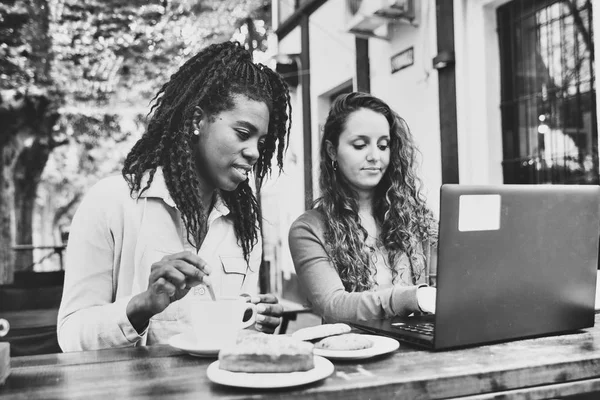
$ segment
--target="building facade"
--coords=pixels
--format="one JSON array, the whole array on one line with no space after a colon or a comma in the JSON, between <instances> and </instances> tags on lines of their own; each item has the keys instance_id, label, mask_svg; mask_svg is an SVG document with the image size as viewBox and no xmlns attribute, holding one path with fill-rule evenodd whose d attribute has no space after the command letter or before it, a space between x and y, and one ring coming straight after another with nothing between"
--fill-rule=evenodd
<instances>
[{"instance_id":1,"label":"building facade","mask_svg":"<svg viewBox=\"0 0 600 400\"><path fill-rule=\"evenodd\" d=\"M598 184L598 132L594 33L600 23L591 16L598 0L273 0L273 21L277 35L277 67L291 85L294 110L292 141L290 145L288 174L270 183L263 194L263 205L279 202L278 212L268 207L264 215L273 225L265 230L265 257L272 257L274 275L283 274L283 279L274 289L285 292L286 281L294 278L286 242L288 225L318 197L318 155L322 126L332 101L339 94L354 90L367 91L389 103L408 123L421 153L419 172L428 201L434 212L439 209L439 186L444 183L481 184L521 183L528 184Z\"/></svg>"}]
</instances>

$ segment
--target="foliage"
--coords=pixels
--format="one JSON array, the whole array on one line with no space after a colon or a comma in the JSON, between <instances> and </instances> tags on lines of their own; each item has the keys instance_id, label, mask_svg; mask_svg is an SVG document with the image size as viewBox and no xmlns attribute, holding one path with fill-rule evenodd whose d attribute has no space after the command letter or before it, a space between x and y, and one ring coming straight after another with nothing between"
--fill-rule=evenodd
<instances>
[{"instance_id":1,"label":"foliage","mask_svg":"<svg viewBox=\"0 0 600 400\"><path fill-rule=\"evenodd\" d=\"M69 216L76 199L96 180L119 170L124 155L143 131L151 100L160 87L183 62L200 49L214 42L228 40L237 32L236 40L249 37L248 46L258 50L263 49L270 19L270 0L132 0L127 2L106 0L0 0L0 114L8 119L11 129L0 128L1 146L18 144L9 154L16 158L23 149L39 141L54 143L42 178L41 191L44 197L52 199L56 222ZM22 108L12 106L27 103L32 92L37 102L50 103L48 109L59 114L58 118L38 118L33 122ZM244 32L239 29L254 19L263 20ZM40 126L37 120L51 122L51 126ZM5 160L5 165L11 165L11 160ZM18 136L18 142L9 138ZM0 195L0 202L7 200Z\"/></svg>"},{"instance_id":2,"label":"foliage","mask_svg":"<svg viewBox=\"0 0 600 400\"><path fill-rule=\"evenodd\" d=\"M31 45L27 40L24 30L29 19L27 10L24 3L20 1L8 1L2 0L0 3L0 88L16 88L26 86L32 78L32 70L28 68L29 60L28 56L31 52Z\"/></svg>"},{"instance_id":3,"label":"foliage","mask_svg":"<svg viewBox=\"0 0 600 400\"><path fill-rule=\"evenodd\" d=\"M66 87L75 100L82 101L108 102L112 93L120 90L123 97L135 104L141 99L150 99L158 89L158 85L167 80L169 75L190 56L212 42L228 40L252 10L265 6L267 2L260 0L228 1L195 1L187 0L122 2L113 0L89 1L84 5L78 0L63 0L57 10L56 17L58 22L53 33L55 54L55 76L61 87Z\"/></svg>"},{"instance_id":4,"label":"foliage","mask_svg":"<svg viewBox=\"0 0 600 400\"><path fill-rule=\"evenodd\" d=\"M53 212L53 225L57 228L67 226L70 222L74 210L74 206L80 199L82 195L90 186L103 177L119 173L124 158L136 139L140 137L145 127L145 117L141 115L132 115L128 119L116 114L93 113L88 114L81 112L75 114L65 113L56 129L61 132L68 138L70 145L57 148L52 154L44 171L43 182L40 192L40 199L44 200L47 196L51 196L58 207ZM40 205L45 205L42 200Z\"/></svg>"}]
</instances>

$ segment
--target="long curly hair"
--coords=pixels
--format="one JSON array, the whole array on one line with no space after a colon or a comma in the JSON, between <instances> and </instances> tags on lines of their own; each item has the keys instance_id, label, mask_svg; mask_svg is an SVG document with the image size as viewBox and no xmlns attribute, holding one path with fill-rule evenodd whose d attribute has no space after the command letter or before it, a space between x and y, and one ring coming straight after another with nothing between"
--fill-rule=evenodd
<instances>
[{"instance_id":1,"label":"long curly hair","mask_svg":"<svg viewBox=\"0 0 600 400\"><path fill-rule=\"evenodd\" d=\"M252 100L265 102L270 112L268 132L253 171L257 178L257 191L266 174L271 173L271 160L275 152L280 173L283 167L283 160L291 122L291 106L288 88L282 77L264 65L253 62L251 54L237 42L224 42L206 47L180 67L161 88L154 98L147 130L127 155L122 172L129 185L132 196L141 194L150 187L157 168L162 167L166 185L180 213L187 232L187 241L198 249L207 229L207 210L209 206L201 201L200 183L192 148L194 125L202 115L211 118L219 113L233 108L235 95L244 95ZM220 191L221 195L230 212L236 236L247 263L251 251L258 241L260 225L260 211L257 200L247 179L232 191ZM142 181L146 172L150 176L143 188Z\"/></svg>"},{"instance_id":2,"label":"long curly hair","mask_svg":"<svg viewBox=\"0 0 600 400\"><path fill-rule=\"evenodd\" d=\"M419 245L428 240L433 243L437 240L437 224L420 190L421 182L415 171L417 150L406 122L400 117L383 101L366 93L355 92L340 96L334 101L324 126L320 152L320 175L319 182L322 196L316 200L314 205L324 216L326 249L347 291L364 291L372 289L375 285L376 267L371 263L370 250L365 243L368 233L361 225L358 210L358 194L353 190L344 176L334 167L326 149L328 140L337 150L340 135L345 129L349 115L360 109L369 109L382 115L387 119L390 127L390 163L374 192L374 218L381 227L379 243L387 249L389 266L392 270L392 278L395 282L400 272L395 268L404 254L408 257L413 283L419 279L425 268L425 259Z\"/></svg>"}]
</instances>

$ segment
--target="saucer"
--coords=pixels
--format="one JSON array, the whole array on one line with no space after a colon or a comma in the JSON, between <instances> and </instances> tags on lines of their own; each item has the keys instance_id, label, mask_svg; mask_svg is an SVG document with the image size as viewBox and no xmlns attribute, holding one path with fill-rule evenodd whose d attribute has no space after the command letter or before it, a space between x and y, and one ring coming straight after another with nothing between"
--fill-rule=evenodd
<instances>
[{"instance_id":1,"label":"saucer","mask_svg":"<svg viewBox=\"0 0 600 400\"><path fill-rule=\"evenodd\" d=\"M319 356L314 356L314 368L308 371L304 371L284 373L256 373L234 372L223 370L219 368L219 360L210 364L207 370L207 376L210 381L223 385L245 388L263 389L283 388L302 385L318 381L329 377L334 371L334 365L328 360Z\"/></svg>"},{"instance_id":2,"label":"saucer","mask_svg":"<svg viewBox=\"0 0 600 400\"><path fill-rule=\"evenodd\" d=\"M175 348L182 350L193 356L202 357L217 357L220 350L220 346L208 343L197 343L195 339L189 334L182 333L173 336L169 339L168 344Z\"/></svg>"}]
</instances>

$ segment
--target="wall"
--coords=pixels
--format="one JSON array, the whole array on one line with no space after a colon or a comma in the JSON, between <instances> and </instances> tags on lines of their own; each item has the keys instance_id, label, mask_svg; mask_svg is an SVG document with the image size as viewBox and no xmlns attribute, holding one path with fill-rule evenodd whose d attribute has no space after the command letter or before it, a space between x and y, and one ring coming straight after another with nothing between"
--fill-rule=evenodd
<instances>
[{"instance_id":1,"label":"wall","mask_svg":"<svg viewBox=\"0 0 600 400\"><path fill-rule=\"evenodd\" d=\"M280 176L277 167L274 162L272 176L264 182L261 192L261 207L263 214L263 238L264 260L271 263L271 291L280 295L282 291L283 280L288 279L294 270L287 241L289 226L304 210L303 136L302 127L302 106L301 89L298 87L290 89L292 109L292 125L289 140L289 144L284 161L284 170ZM300 29L296 28L278 43L276 54L300 54Z\"/></svg>"},{"instance_id":2,"label":"wall","mask_svg":"<svg viewBox=\"0 0 600 400\"><path fill-rule=\"evenodd\" d=\"M496 15L496 9L510 0L454 0L455 52L458 158L460 184L502 184L502 138L500 104L500 65ZM407 121L422 155L419 170L430 207L437 213L439 209L439 187L441 183L441 161L438 74L432 66L432 59L437 55L435 0L415 0L417 17L414 24L394 23L388 26L389 40L369 38L369 50L372 93L386 101ZM311 93L313 178L314 192L318 197L318 153L322 126L329 107L329 95L349 81L355 82L355 37L347 32L345 0L329 0L310 16ZM414 47L414 65L391 74L390 57L410 47ZM300 52L300 33L294 32L281 41L280 48L293 48L291 52ZM301 137L301 119L298 115L293 126ZM593 30L600 33L600 18L593 20ZM600 66L596 63L596 76L600 76ZM598 10L599 0L593 0L593 6ZM598 55L600 44L596 40L595 47ZM301 212L298 207L289 213ZM600 102L596 103L600 116Z\"/></svg>"},{"instance_id":3,"label":"wall","mask_svg":"<svg viewBox=\"0 0 600 400\"><path fill-rule=\"evenodd\" d=\"M593 18L592 25L592 29L594 33L594 37L598 38L598 34L600 31L600 18ZM599 15L598 13L600 9L600 1L596 0L592 0L592 9L596 14L593 15ZM600 77L600 63L594 62L595 66L594 75L596 80ZM600 40L594 40L594 54L600 54ZM596 115L600 117L600 102L598 99L598 93L596 96ZM600 118L597 117L597 122L598 128L597 130L599 136L600 134ZM594 87L598 87L597 81ZM600 143L600 140L597 142Z\"/></svg>"},{"instance_id":4,"label":"wall","mask_svg":"<svg viewBox=\"0 0 600 400\"><path fill-rule=\"evenodd\" d=\"M329 107L329 103L325 100L330 92L339 87L349 80L355 79L355 39L353 35L345 31L346 15L345 0L329 0L311 15L309 22L310 42L311 76L312 139L313 181L313 191L315 198L319 196L318 181L319 147L322 134L322 126L326 118Z\"/></svg>"},{"instance_id":5,"label":"wall","mask_svg":"<svg viewBox=\"0 0 600 400\"><path fill-rule=\"evenodd\" d=\"M416 20L411 24L404 22L391 24L388 29L390 40L370 39L369 44L371 67L371 92L386 101L408 123L420 153L418 174L423 181L423 191L432 210L437 215L439 208L439 187L441 183L441 159L439 113L439 102L437 72L432 68L432 60L436 53L435 0L423 0L416 3ZM391 74L391 57L411 47L414 49L414 64Z\"/></svg>"},{"instance_id":6,"label":"wall","mask_svg":"<svg viewBox=\"0 0 600 400\"><path fill-rule=\"evenodd\" d=\"M503 184L502 165L502 139L500 101L500 71L499 44L497 32L496 9L510 0L454 0L456 53L459 166L460 182L464 184ZM599 32L600 20L596 17L593 21L593 31ZM597 10L600 3L594 0L592 6ZM596 54L600 45L595 41ZM596 63L596 77L600 71ZM599 106L597 101L597 111Z\"/></svg>"},{"instance_id":7,"label":"wall","mask_svg":"<svg viewBox=\"0 0 600 400\"><path fill-rule=\"evenodd\" d=\"M503 183L502 168L502 139L500 109L500 65L498 36L496 30L496 7L508 1L504 0L491 1L455 0L454 4L457 102L457 113L459 160L459 178L461 184L499 184Z\"/></svg>"},{"instance_id":8,"label":"wall","mask_svg":"<svg viewBox=\"0 0 600 400\"><path fill-rule=\"evenodd\" d=\"M417 26L402 22L390 24L388 28L389 40L374 38L369 39L369 53L371 73L371 93L389 103L408 123L421 154L418 172L423 181L424 191L431 207L436 213L439 208L439 187L441 183L441 160L439 130L439 118L437 72L431 68L431 60L436 55L435 26L435 0L417 1ZM313 112L313 179L316 195L318 195L318 149L320 141L322 125L326 117L329 106L329 94L349 80L355 80L355 37L346 30L346 12L344 0L330 0L319 9L310 17L312 106ZM414 65L391 74L390 58L399 52L413 46L415 56Z\"/></svg>"}]
</instances>

